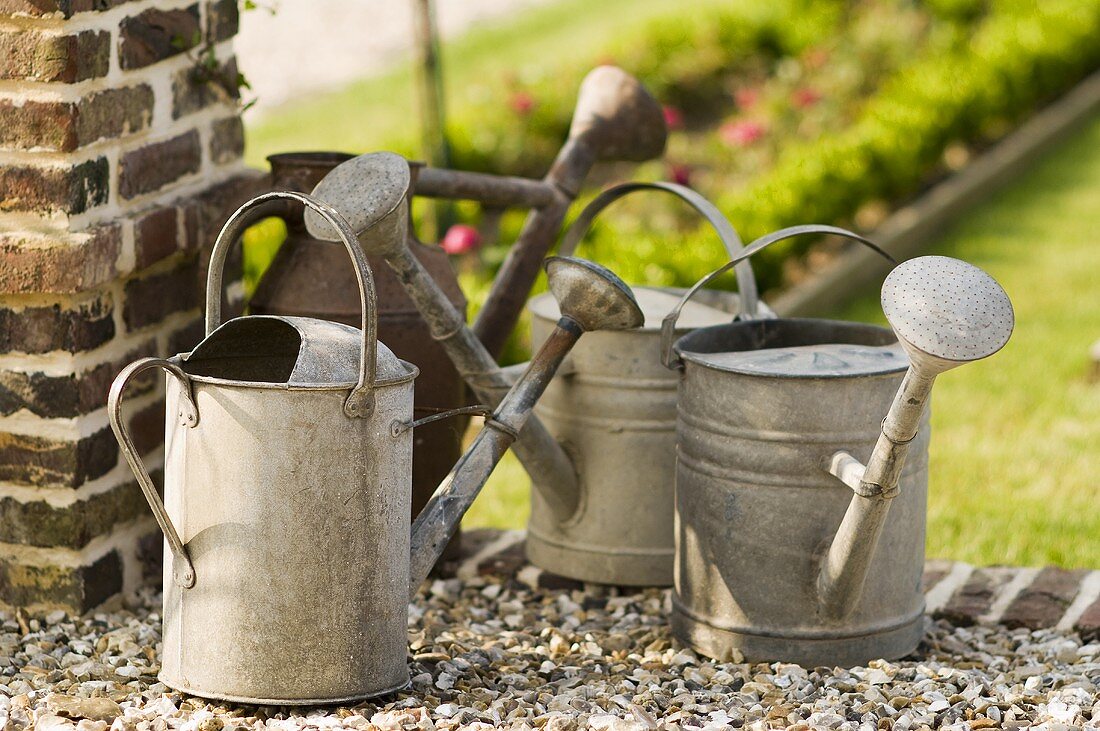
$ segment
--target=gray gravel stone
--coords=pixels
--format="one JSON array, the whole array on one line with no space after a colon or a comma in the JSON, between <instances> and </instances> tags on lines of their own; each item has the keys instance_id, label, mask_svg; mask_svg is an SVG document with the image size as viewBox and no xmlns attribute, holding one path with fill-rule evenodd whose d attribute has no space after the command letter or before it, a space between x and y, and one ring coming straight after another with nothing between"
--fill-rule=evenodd
<instances>
[{"instance_id":1,"label":"gray gravel stone","mask_svg":"<svg viewBox=\"0 0 1100 731\"><path fill-rule=\"evenodd\" d=\"M805 668L789 664L715 663L677 645L667 629L668 590L625 591L596 587L573 591L536 589L514 579L480 575L463 581L438 581L425 588L411 608L409 625L411 685L399 694L350 707L313 709L236 706L183 696L158 683L160 633L159 594L143 593L126 610L74 618L63 615L36 617L0 613L0 728L4 731L288 731L292 729L357 729L363 731L440 731L506 728L552 731L704 731L787 728L856 731L989 728L1100 729L1100 644L1085 644L1077 635L1051 630L1008 629L1002 626L955 627L943 621L931 623L917 654L899 662L876 661L858 668Z\"/></svg>"}]
</instances>

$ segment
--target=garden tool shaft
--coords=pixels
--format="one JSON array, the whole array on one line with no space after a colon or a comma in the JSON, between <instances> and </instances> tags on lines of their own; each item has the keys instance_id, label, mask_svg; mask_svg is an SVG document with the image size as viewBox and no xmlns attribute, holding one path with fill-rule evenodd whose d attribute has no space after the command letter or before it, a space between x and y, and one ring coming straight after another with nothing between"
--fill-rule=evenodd
<instances>
[{"instance_id":1,"label":"garden tool shaft","mask_svg":"<svg viewBox=\"0 0 1100 731\"><path fill-rule=\"evenodd\" d=\"M551 199L531 212L495 279L489 294L473 326L473 331L493 356L498 355L515 326L543 260L554 240L568 209L593 165L598 161L615 160L644 161L658 156L663 152L667 134L662 108L635 78L614 66L601 66L590 72L582 82L567 141L557 156L542 184L553 191Z\"/></svg>"},{"instance_id":2,"label":"garden tool shaft","mask_svg":"<svg viewBox=\"0 0 1100 731\"><path fill-rule=\"evenodd\" d=\"M412 556L410 591L412 596L435 563L463 515L479 493L500 458L525 427L532 415L533 409L560 365L584 332L598 330L621 330L639 327L645 319L630 290L613 274L602 267L580 259L552 257L546 263L549 285L560 306L562 316L554 330L491 416L485 426L414 522L412 529Z\"/></svg>"}]
</instances>

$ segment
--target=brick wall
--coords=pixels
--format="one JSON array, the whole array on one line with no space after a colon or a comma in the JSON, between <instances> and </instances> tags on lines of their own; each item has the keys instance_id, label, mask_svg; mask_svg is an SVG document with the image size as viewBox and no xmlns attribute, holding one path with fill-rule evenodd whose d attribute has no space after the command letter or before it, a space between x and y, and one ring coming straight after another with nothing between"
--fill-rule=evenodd
<instances>
[{"instance_id":1,"label":"brick wall","mask_svg":"<svg viewBox=\"0 0 1100 731\"><path fill-rule=\"evenodd\" d=\"M203 256L225 216L255 189L257 177L241 165L243 134L235 95L197 77L194 45L212 42L220 69L235 75L232 41L238 22L236 0L0 0L0 603L85 610L144 581L159 579L160 536L109 428L105 405L107 389L117 370L136 357L184 351L198 339ZM138 444L153 472L161 460L163 382L152 377L131 387L126 410ZM230 300L240 301L240 285L230 286Z\"/></svg>"}]
</instances>

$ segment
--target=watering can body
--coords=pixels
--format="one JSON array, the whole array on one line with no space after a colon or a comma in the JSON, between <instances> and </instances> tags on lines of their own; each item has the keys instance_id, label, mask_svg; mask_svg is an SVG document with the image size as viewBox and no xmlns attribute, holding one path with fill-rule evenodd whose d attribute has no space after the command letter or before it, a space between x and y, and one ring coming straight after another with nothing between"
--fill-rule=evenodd
<instances>
[{"instance_id":1,"label":"watering can body","mask_svg":"<svg viewBox=\"0 0 1100 731\"><path fill-rule=\"evenodd\" d=\"M166 550L162 682L175 689L210 698L261 704L337 703L377 695L403 686L408 679L405 657L409 573L412 434L391 435L391 422L412 420L414 367L407 364L405 375L376 386L374 413L370 418L348 418L342 407L354 382L314 388L292 387L189 374L187 383L172 375L167 378L165 506L193 563L198 581L189 589L174 581L171 553ZM193 427L176 418L189 387L199 419ZM303 323L308 334L316 320L272 318ZM185 373L193 367L185 355L180 363Z\"/></svg>"},{"instance_id":2,"label":"watering can body","mask_svg":"<svg viewBox=\"0 0 1100 731\"><path fill-rule=\"evenodd\" d=\"M647 320L638 330L593 332L575 346L566 365L553 380L535 410L547 428L573 458L582 497L576 512L568 521L558 521L537 487L532 492L532 506L526 541L528 560L545 570L582 581L631 586L671 586L674 553L672 514L674 472L677 375L660 365L660 319L678 299L680 291L635 286L634 292ZM731 321L738 309L737 299L728 292L710 292L712 300L705 305L692 303L681 320L679 334L687 334L691 329ZM535 346L545 340L559 317L555 300L547 294L531 300L532 341Z\"/></svg>"},{"instance_id":3,"label":"watering can body","mask_svg":"<svg viewBox=\"0 0 1100 731\"><path fill-rule=\"evenodd\" d=\"M411 564L409 518L411 508L412 430L395 428L412 421L416 367L399 359L377 339L376 298L369 267L346 225L333 210L304 195L288 192L259 195L232 215L213 247L207 284L206 337L190 352L167 359L147 358L128 365L115 380L107 404L113 430L165 537L162 682L175 689L204 697L239 702L286 705L338 703L379 695L407 684L406 635ZM340 229L345 251L355 264L362 328L314 318L256 315L221 322L222 269L229 249L250 222L289 201L305 204L328 216ZM167 372L164 498L162 502L125 428L120 399L130 379L154 367Z\"/></svg>"},{"instance_id":4,"label":"watering can body","mask_svg":"<svg viewBox=\"0 0 1100 731\"><path fill-rule=\"evenodd\" d=\"M848 615L839 618L823 611L817 589L821 561L852 499L852 490L825 470L838 449L867 461L879 436L881 421L903 379L908 361L890 330L870 325L822 320L777 319L735 323L697 330L675 342L682 366L677 421L676 510L676 572L671 621L675 635L700 652L715 658L778 659L807 665L855 665L877 657L898 658L914 650L922 634L924 602L920 587L925 539L928 440L927 415L909 453L859 600Z\"/></svg>"}]
</instances>

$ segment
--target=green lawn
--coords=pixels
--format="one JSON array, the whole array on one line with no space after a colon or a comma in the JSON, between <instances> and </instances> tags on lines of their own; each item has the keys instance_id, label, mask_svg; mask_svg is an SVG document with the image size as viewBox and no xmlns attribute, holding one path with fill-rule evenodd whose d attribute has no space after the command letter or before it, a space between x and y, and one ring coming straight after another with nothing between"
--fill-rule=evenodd
<instances>
[{"instance_id":1,"label":"green lawn","mask_svg":"<svg viewBox=\"0 0 1100 731\"><path fill-rule=\"evenodd\" d=\"M929 252L954 256L984 267L1000 281L1013 300L1017 318L1016 332L1004 350L987 360L949 372L938 380L934 397L928 554L983 564L1057 565L1094 568L1100 564L1100 383L1088 383L1088 348L1100 335L1100 117L1035 169L948 231ZM467 517L466 525L522 527L527 514L527 478L510 455ZM883 322L876 292L870 292L837 315L844 318Z\"/></svg>"},{"instance_id":2,"label":"green lawn","mask_svg":"<svg viewBox=\"0 0 1100 731\"><path fill-rule=\"evenodd\" d=\"M510 69L521 79L548 73L548 59L565 56L587 57L600 52L611 37L629 37L632 30L673 11L666 0L558 0L543 6L524 10L498 22L485 22L441 46L445 86L450 97L462 97L465 87L501 77L504 69ZM363 152L384 148L417 157L416 89L409 64L403 64L391 72L357 82L342 89L299 100L248 123L247 162L265 168L265 157L276 152L319 149ZM729 0L694 0L696 12L702 7L718 5Z\"/></svg>"}]
</instances>

